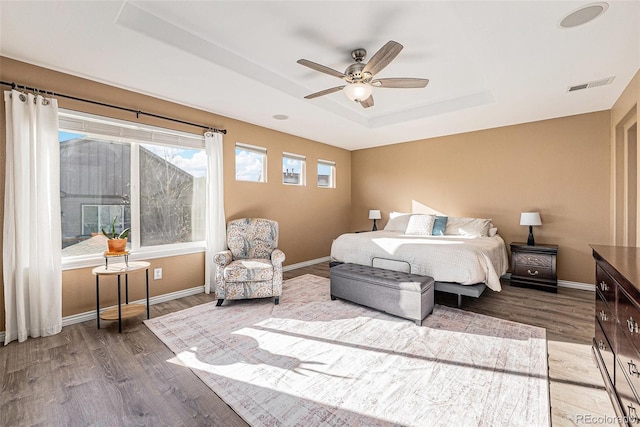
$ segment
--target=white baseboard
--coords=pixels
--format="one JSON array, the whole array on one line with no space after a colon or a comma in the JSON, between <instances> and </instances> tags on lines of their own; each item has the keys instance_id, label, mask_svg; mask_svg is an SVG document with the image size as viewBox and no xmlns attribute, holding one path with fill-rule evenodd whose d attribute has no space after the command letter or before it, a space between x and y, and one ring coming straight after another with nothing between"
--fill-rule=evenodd
<instances>
[{"instance_id":1,"label":"white baseboard","mask_svg":"<svg viewBox=\"0 0 640 427\"><path fill-rule=\"evenodd\" d=\"M326 257L320 258L306 261L299 263L288 265L283 267L283 271L288 271L293 270L299 268L306 267L324 262L326 262L330 261L330 257L328 256Z\"/></svg>"},{"instance_id":2,"label":"white baseboard","mask_svg":"<svg viewBox=\"0 0 640 427\"><path fill-rule=\"evenodd\" d=\"M154 297L150 297L149 301L150 305L154 305L160 303L188 296L204 293L204 286L205 285L165 294L159 295ZM64 317L62 321L62 326L68 326L77 323L79 323L90 320L95 320L97 311L93 310L92 311ZM130 303L141 304L147 304L145 299L135 301L130 301ZM100 309L107 309L112 307L104 307Z\"/></svg>"},{"instance_id":3,"label":"white baseboard","mask_svg":"<svg viewBox=\"0 0 640 427\"><path fill-rule=\"evenodd\" d=\"M586 291L595 292L595 285L586 283L577 282L562 280L558 280L558 287L568 288ZM500 279L510 280L511 276L511 273L505 273Z\"/></svg>"},{"instance_id":4,"label":"white baseboard","mask_svg":"<svg viewBox=\"0 0 640 427\"><path fill-rule=\"evenodd\" d=\"M204 285L188 289L165 294L150 298L150 305L152 305L180 298L201 293L204 293ZM62 327L78 323L96 319L96 310L91 311L64 317L62 320ZM287 271L309 266L320 263L330 261L330 256L320 258L289 265L283 267L283 271ZM0 345L4 341L5 335L5 331L0 331ZM146 300L130 301L133 303L145 304ZM111 307L103 307L105 309Z\"/></svg>"},{"instance_id":5,"label":"white baseboard","mask_svg":"<svg viewBox=\"0 0 640 427\"><path fill-rule=\"evenodd\" d=\"M149 301L150 305L156 304L188 296L204 293L204 285L153 297L150 297ZM63 327L78 323L96 319L96 310L63 317L62 322ZM4 342L5 336L5 331L0 331L0 345ZM130 303L143 304L147 304L145 299L135 301L130 301ZM107 309L112 307L105 307L102 309Z\"/></svg>"},{"instance_id":6,"label":"white baseboard","mask_svg":"<svg viewBox=\"0 0 640 427\"><path fill-rule=\"evenodd\" d=\"M562 280L558 280L558 287L561 287L574 289L592 292L595 292L595 285L593 284L584 283L580 282L575 282Z\"/></svg>"}]
</instances>

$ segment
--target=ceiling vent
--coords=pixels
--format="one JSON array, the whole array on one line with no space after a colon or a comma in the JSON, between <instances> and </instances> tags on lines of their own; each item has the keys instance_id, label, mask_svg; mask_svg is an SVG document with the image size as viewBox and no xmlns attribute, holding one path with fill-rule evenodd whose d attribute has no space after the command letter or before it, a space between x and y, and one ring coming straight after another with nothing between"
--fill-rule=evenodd
<instances>
[{"instance_id":1,"label":"ceiling vent","mask_svg":"<svg viewBox=\"0 0 640 427\"><path fill-rule=\"evenodd\" d=\"M593 81L581 84L570 86L568 87L567 92L571 92L579 90L597 87L607 85L612 83L616 76L614 76L607 78Z\"/></svg>"}]
</instances>

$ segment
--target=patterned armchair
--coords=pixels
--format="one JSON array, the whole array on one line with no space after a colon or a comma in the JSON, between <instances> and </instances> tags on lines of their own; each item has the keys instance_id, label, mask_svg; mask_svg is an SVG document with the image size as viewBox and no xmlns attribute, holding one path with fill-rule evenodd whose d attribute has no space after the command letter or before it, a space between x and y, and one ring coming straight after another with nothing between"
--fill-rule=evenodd
<instances>
[{"instance_id":1,"label":"patterned armchair","mask_svg":"<svg viewBox=\"0 0 640 427\"><path fill-rule=\"evenodd\" d=\"M227 244L228 250L216 253L214 257L214 262L216 266L215 285L215 295L218 307L226 300L275 297L274 303L279 305L279 297L282 292L282 283L283 279L282 264L285 259L285 254L277 248L279 227L276 221L258 218L246 218L230 221L227 225Z\"/></svg>"}]
</instances>

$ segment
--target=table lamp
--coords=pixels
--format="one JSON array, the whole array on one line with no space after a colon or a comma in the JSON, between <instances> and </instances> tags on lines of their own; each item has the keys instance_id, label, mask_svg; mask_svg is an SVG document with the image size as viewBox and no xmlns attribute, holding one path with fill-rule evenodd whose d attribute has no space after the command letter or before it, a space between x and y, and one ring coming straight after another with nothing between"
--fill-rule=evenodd
<instances>
[{"instance_id":1,"label":"table lamp","mask_svg":"<svg viewBox=\"0 0 640 427\"><path fill-rule=\"evenodd\" d=\"M372 231L377 231L377 229L376 220L381 219L381 211L379 210L369 210L369 219L373 220L373 226Z\"/></svg>"},{"instance_id":2,"label":"table lamp","mask_svg":"<svg viewBox=\"0 0 640 427\"><path fill-rule=\"evenodd\" d=\"M527 243L530 246L534 246L535 244L534 238L532 230L533 230L533 226L541 226L541 218L539 212L521 212L520 226L521 225L529 226L529 233Z\"/></svg>"}]
</instances>

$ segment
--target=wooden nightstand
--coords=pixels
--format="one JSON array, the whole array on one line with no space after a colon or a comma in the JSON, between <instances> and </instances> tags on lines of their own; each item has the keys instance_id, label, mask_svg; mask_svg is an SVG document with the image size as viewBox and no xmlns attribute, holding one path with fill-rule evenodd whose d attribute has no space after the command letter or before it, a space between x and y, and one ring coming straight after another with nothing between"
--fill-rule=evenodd
<instances>
[{"instance_id":1,"label":"wooden nightstand","mask_svg":"<svg viewBox=\"0 0 640 427\"><path fill-rule=\"evenodd\" d=\"M511 243L511 252L512 270L510 282L514 286L527 287L557 293L557 288L556 259L557 257L558 246L542 244L533 246L526 245L525 243Z\"/></svg>"}]
</instances>

